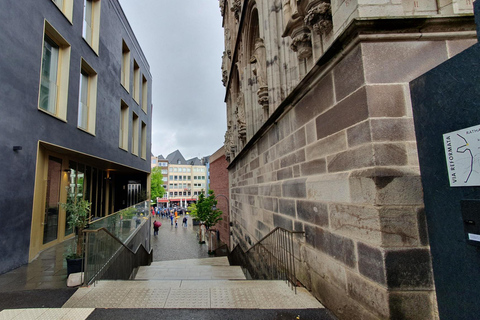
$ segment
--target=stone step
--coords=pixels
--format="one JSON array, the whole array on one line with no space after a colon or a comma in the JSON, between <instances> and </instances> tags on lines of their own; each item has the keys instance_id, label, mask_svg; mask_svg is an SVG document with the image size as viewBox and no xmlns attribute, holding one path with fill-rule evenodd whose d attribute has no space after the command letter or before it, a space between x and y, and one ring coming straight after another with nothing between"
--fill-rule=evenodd
<instances>
[{"instance_id":1,"label":"stone step","mask_svg":"<svg viewBox=\"0 0 480 320\"><path fill-rule=\"evenodd\" d=\"M179 268L186 266L199 265L225 266L229 266L230 265L227 257L211 257L213 258L190 259L178 260L162 261L158 261L152 262L150 266L154 267L157 266L169 266L173 265Z\"/></svg>"},{"instance_id":2,"label":"stone step","mask_svg":"<svg viewBox=\"0 0 480 320\"><path fill-rule=\"evenodd\" d=\"M171 265L169 266L154 266L140 267L135 277L135 280L184 280L205 279L203 280L217 279L245 280L246 278L240 266L222 266L200 265L185 265L181 267L177 267L176 265Z\"/></svg>"},{"instance_id":3,"label":"stone step","mask_svg":"<svg viewBox=\"0 0 480 320\"><path fill-rule=\"evenodd\" d=\"M297 294L283 281L249 280L234 281L230 280L155 280L144 281L131 280L129 281L99 281L97 285L79 289L62 307L67 308L163 308L202 309L230 308L261 309L322 309L324 308L305 288L297 288Z\"/></svg>"}]
</instances>

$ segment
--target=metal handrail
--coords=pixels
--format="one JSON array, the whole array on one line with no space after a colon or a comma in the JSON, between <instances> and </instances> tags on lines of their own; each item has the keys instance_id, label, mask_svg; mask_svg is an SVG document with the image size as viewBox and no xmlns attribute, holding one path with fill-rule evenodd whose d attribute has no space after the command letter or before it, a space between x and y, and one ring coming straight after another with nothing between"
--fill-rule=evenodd
<instances>
[{"instance_id":1,"label":"metal handrail","mask_svg":"<svg viewBox=\"0 0 480 320\"><path fill-rule=\"evenodd\" d=\"M255 244L246 251L244 252L247 253L257 245L263 241L267 238L272 234L278 230L282 230L288 232L288 233L297 234L302 234L306 232L302 231L292 231L281 227L277 227L271 231L261 239Z\"/></svg>"},{"instance_id":2,"label":"metal handrail","mask_svg":"<svg viewBox=\"0 0 480 320\"><path fill-rule=\"evenodd\" d=\"M294 234L303 234L306 232L300 231L293 231L285 229L281 227L277 227L271 231L246 251L243 254L246 266L250 268L249 273L258 278L273 279L279 279L284 280L294 289L296 294L297 281L295 267L294 238ZM242 252L241 247L237 246Z\"/></svg>"},{"instance_id":3,"label":"metal handrail","mask_svg":"<svg viewBox=\"0 0 480 320\"><path fill-rule=\"evenodd\" d=\"M85 255L84 262L85 284L88 285L102 278L106 272L110 273L109 279L128 279L133 270L141 264L146 264L139 262L139 250L142 246L143 241L136 246L135 251L130 248L104 226L95 230L83 230L85 237ZM133 239L145 227L148 238L150 230L149 222L139 227L129 239ZM151 261L151 257L152 249L144 247L147 258ZM118 272L111 271L111 268L114 264ZM121 263L113 263L119 259L122 260ZM90 243L92 236L94 242ZM92 244L92 250L89 249Z\"/></svg>"}]
</instances>

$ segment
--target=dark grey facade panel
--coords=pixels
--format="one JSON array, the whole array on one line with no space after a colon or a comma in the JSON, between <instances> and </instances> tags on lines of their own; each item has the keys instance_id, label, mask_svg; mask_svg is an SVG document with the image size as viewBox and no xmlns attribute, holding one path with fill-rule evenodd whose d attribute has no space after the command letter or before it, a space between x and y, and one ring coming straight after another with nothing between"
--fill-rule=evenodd
<instances>
[{"instance_id":1,"label":"dark grey facade panel","mask_svg":"<svg viewBox=\"0 0 480 320\"><path fill-rule=\"evenodd\" d=\"M0 145L0 159L2 166L0 173L0 218L3 222L0 226L0 254L4 262L0 263L0 274L28 261L28 256L37 151L38 142L42 141L130 167L146 173L150 172L151 134L152 77L146 60L133 34L125 17L117 0L101 0L100 33L98 56L82 37L83 11L83 1L74 1L72 23L67 19L51 0L9 0L0 2L0 40L2 44L0 48ZM71 45L67 111L67 123L38 109L40 75L45 19ZM95 136L77 128L79 84L82 57L98 74ZM127 43L131 52L130 85L133 80L133 59L137 61L141 74L148 80L148 92L147 115L133 99L131 89L128 93L120 83L122 51L122 39ZM141 135L141 122L147 124L146 159L141 158L141 144L138 157L131 153L132 134L130 125L128 153L119 148L119 132L121 99L128 104L130 123L133 111L139 118L139 139ZM13 151L13 146L21 146L23 150Z\"/></svg>"}]
</instances>

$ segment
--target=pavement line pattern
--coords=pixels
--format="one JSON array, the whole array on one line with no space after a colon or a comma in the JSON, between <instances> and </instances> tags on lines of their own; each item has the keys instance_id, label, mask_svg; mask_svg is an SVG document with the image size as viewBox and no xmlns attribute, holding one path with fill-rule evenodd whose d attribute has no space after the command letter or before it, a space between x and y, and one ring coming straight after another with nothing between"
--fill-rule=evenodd
<instances>
[{"instance_id":1,"label":"pavement line pattern","mask_svg":"<svg viewBox=\"0 0 480 320\"><path fill-rule=\"evenodd\" d=\"M194 281L184 280L179 283L170 281L166 284L159 280L143 281L149 287L138 287L137 283L142 281L100 281L96 287L81 288L64 304L63 308L130 308L203 309L221 308L270 309L301 309L324 308L305 288L297 288L297 294L283 281L263 281L259 280L253 281L246 280L240 281L221 280L205 281L198 280Z\"/></svg>"},{"instance_id":2,"label":"pavement line pattern","mask_svg":"<svg viewBox=\"0 0 480 320\"><path fill-rule=\"evenodd\" d=\"M94 311L94 308L29 308L27 309L6 309L0 312L0 320L83 320L87 319L90 314Z\"/></svg>"}]
</instances>

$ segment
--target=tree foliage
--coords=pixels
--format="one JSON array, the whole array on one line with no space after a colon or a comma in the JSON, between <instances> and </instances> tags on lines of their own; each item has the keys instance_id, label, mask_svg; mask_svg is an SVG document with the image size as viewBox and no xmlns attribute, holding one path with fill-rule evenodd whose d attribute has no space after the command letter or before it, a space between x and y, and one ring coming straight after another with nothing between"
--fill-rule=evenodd
<instances>
[{"instance_id":1,"label":"tree foliage","mask_svg":"<svg viewBox=\"0 0 480 320\"><path fill-rule=\"evenodd\" d=\"M163 176L161 172L161 168L160 167L156 167L152 169L151 176L151 199L155 201L157 197L162 198L165 192L164 188L163 187Z\"/></svg>"},{"instance_id":2,"label":"tree foliage","mask_svg":"<svg viewBox=\"0 0 480 320\"><path fill-rule=\"evenodd\" d=\"M66 203L59 203L62 208L66 211L67 221L68 227L75 231L76 231L78 237L76 241L76 249L74 253L68 255L67 258L71 259L82 258L83 238L83 229L87 226L89 219L91 207L91 202L87 201L82 198L78 198L73 196L69 193Z\"/></svg>"},{"instance_id":3,"label":"tree foliage","mask_svg":"<svg viewBox=\"0 0 480 320\"><path fill-rule=\"evenodd\" d=\"M199 196L198 200L196 204L192 209L191 205L192 216L197 218L204 223L207 229L214 226L218 221L222 220L222 211L217 209L216 208L217 200L215 200L215 195L213 190L209 190L209 194L207 198L202 192Z\"/></svg>"}]
</instances>

